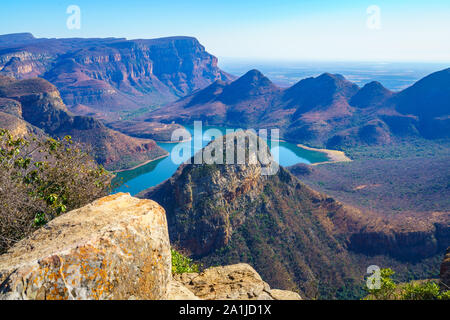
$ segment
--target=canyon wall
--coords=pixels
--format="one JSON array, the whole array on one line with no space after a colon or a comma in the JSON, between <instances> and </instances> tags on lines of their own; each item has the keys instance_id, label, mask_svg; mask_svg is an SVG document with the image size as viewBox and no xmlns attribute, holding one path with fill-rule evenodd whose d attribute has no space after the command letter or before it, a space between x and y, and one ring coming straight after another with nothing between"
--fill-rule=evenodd
<instances>
[{"instance_id":1,"label":"canyon wall","mask_svg":"<svg viewBox=\"0 0 450 320\"><path fill-rule=\"evenodd\" d=\"M251 266L244 264L207 269L199 273L180 274L172 276L171 252L165 210L153 200L141 200L124 193L117 193L100 199L84 207L62 215L53 220L27 238L19 242L6 253L0 256L0 300L28 300L41 299L50 300L75 299L79 300L140 299L200 300L256 299L272 300L301 299L297 293L281 290L272 289Z\"/></svg>"}]
</instances>

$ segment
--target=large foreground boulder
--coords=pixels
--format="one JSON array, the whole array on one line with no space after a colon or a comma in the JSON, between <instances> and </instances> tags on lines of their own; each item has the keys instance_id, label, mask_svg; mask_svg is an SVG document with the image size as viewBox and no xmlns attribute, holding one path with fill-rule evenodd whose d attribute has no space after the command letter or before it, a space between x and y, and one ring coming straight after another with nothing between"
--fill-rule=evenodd
<instances>
[{"instance_id":1,"label":"large foreground boulder","mask_svg":"<svg viewBox=\"0 0 450 320\"><path fill-rule=\"evenodd\" d=\"M5 254L0 256L0 299L166 299L171 276L171 256L165 210L155 202L150 200L141 200L122 193L102 198L84 207L62 215L20 242Z\"/></svg>"}]
</instances>

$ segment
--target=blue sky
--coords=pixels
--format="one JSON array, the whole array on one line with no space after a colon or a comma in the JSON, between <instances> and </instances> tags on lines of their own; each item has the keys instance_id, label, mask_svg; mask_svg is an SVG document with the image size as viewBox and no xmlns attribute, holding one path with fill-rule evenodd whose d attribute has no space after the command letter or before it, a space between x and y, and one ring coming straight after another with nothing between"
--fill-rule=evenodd
<instances>
[{"instance_id":1,"label":"blue sky","mask_svg":"<svg viewBox=\"0 0 450 320\"><path fill-rule=\"evenodd\" d=\"M15 0L2 3L0 14L0 34L20 32L30 32L39 37L104 37L149 38L178 35L194 36L213 54L220 57L285 60L431 61L450 62L450 0L359 1L267 0L196 0L169 0L155 1L149 0L107 1L97 0L85 1L79 0L63 1L47 0L35 1ZM81 7L81 30L70 30L66 27L67 7L72 4ZM375 29L367 27L367 20L372 16L365 11L373 4L380 8L380 29Z\"/></svg>"}]
</instances>

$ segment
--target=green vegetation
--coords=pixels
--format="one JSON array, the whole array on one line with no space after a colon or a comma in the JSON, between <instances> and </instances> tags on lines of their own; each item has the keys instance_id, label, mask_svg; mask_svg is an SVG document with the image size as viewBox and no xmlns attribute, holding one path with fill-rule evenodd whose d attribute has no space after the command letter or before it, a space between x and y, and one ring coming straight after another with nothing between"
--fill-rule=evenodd
<instances>
[{"instance_id":1,"label":"green vegetation","mask_svg":"<svg viewBox=\"0 0 450 320\"><path fill-rule=\"evenodd\" d=\"M0 202L0 254L7 250L12 245L60 214L83 206L108 193L112 175L74 144L69 136L61 140L49 138L40 140L35 137L23 138L15 138L6 130L0 128Z\"/></svg>"},{"instance_id":2,"label":"green vegetation","mask_svg":"<svg viewBox=\"0 0 450 320\"><path fill-rule=\"evenodd\" d=\"M172 248L171 250L172 260L172 273L174 274L191 273L198 273L200 268L200 264L195 264L191 258L187 257L181 253L176 250Z\"/></svg>"},{"instance_id":3,"label":"green vegetation","mask_svg":"<svg viewBox=\"0 0 450 320\"><path fill-rule=\"evenodd\" d=\"M363 299L368 300L450 300L450 290L442 290L436 282L431 280L419 282L417 281L404 284L396 284L392 277L396 273L391 269L387 268L385 269L381 269L380 276L380 288L376 289L368 289L368 295Z\"/></svg>"},{"instance_id":4,"label":"green vegetation","mask_svg":"<svg viewBox=\"0 0 450 320\"><path fill-rule=\"evenodd\" d=\"M311 203L309 191L295 181L285 182L289 177L284 171L265 181L262 189L252 201L247 201L246 195L238 196L229 204L230 220L229 224L233 227L233 235L227 244L221 247L217 247L215 251L199 259L205 266L224 265L244 262L253 266L271 286L298 292L306 299L355 299L363 296L356 270L356 261L340 248L338 243L330 236L317 219L318 209ZM321 282L318 277L324 278ZM209 208L208 214L212 214Z\"/></svg>"}]
</instances>

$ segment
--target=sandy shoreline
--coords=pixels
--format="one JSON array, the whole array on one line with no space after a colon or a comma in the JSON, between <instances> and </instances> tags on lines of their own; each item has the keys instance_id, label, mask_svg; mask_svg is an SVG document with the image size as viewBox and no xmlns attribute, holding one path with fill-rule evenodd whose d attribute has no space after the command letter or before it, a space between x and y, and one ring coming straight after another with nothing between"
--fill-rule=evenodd
<instances>
[{"instance_id":1,"label":"sandy shoreline","mask_svg":"<svg viewBox=\"0 0 450 320\"><path fill-rule=\"evenodd\" d=\"M309 147L301 144L297 144L297 146L308 150L321 152L326 154L329 159L329 161L317 162L310 165L316 165L328 163L345 162L353 161L348 157L347 157L343 151L334 150L326 149L321 149Z\"/></svg>"},{"instance_id":2,"label":"sandy shoreline","mask_svg":"<svg viewBox=\"0 0 450 320\"><path fill-rule=\"evenodd\" d=\"M131 168L118 170L114 171L111 172L113 173L118 173L122 172L129 171L136 169L145 165L149 163L166 157L170 155L170 153L168 153L166 154L161 156L150 160L148 160L138 165Z\"/></svg>"}]
</instances>

